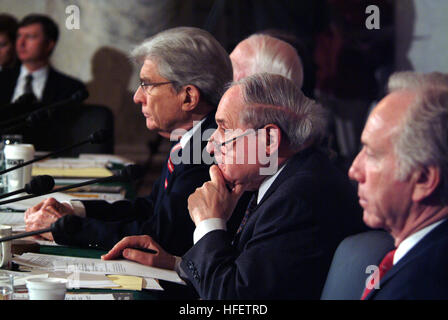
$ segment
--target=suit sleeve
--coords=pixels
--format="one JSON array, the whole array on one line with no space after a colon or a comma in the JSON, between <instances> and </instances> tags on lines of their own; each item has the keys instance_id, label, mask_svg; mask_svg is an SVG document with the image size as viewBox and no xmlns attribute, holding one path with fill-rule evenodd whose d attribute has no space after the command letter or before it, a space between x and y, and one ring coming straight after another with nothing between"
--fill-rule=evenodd
<instances>
[{"instance_id":1,"label":"suit sleeve","mask_svg":"<svg viewBox=\"0 0 448 320\"><path fill-rule=\"evenodd\" d=\"M279 197L262 210L253 212L257 215L254 229L242 232L253 232L249 239L242 248L237 248L231 244L232 238L227 232L220 230L213 231L207 234L190 250L183 257L180 266L183 275L187 275L187 280L192 284L203 299L281 299L293 296L299 299L318 298L320 293L319 283L325 281L319 278L320 273L321 250L316 240L317 227L313 220L313 211L305 200L293 200L283 193L284 197Z\"/></svg>"},{"instance_id":2,"label":"suit sleeve","mask_svg":"<svg viewBox=\"0 0 448 320\"><path fill-rule=\"evenodd\" d=\"M169 193L164 196L155 209L151 201L133 204L127 202L111 205L106 205L101 209L105 215L110 208L115 216L121 215L120 210L125 214L129 209L132 214L128 216L124 215L122 219L111 221L103 221L90 217L81 219L81 231L73 235L68 235L62 232L53 233L56 243L74 245L85 247L90 246L109 249L124 237L131 235L149 235L169 253L181 256L193 245L193 238L194 224L189 215L187 202L189 195L209 179L208 167L195 165L179 174Z\"/></svg>"}]
</instances>

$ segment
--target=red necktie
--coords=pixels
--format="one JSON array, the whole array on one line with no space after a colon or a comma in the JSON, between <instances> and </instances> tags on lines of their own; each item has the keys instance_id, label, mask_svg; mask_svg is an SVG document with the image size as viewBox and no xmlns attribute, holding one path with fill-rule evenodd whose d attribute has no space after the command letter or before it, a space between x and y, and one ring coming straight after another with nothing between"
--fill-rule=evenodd
<instances>
[{"instance_id":1,"label":"red necktie","mask_svg":"<svg viewBox=\"0 0 448 320\"><path fill-rule=\"evenodd\" d=\"M170 172L167 174L172 174L174 170L174 165L171 159L172 154L178 150L181 149L181 144L179 143L173 146L173 147L170 151L170 155L167 161L168 172ZM164 187L167 189L168 183L168 175L165 179Z\"/></svg>"},{"instance_id":2,"label":"red necktie","mask_svg":"<svg viewBox=\"0 0 448 320\"><path fill-rule=\"evenodd\" d=\"M379 279L377 280L376 277L371 277L370 283L371 285L371 289L370 289L366 287L361 298L363 301L374 288L375 281L379 281L383 278L388 271L393 267L393 260L396 249L394 249L386 254L386 255L381 262L379 266Z\"/></svg>"}]
</instances>

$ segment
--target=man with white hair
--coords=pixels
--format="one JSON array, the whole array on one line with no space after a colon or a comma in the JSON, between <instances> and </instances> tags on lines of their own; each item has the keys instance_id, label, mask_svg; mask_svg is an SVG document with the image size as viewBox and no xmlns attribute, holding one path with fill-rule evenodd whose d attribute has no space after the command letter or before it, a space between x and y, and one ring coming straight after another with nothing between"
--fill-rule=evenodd
<instances>
[{"instance_id":1,"label":"man with white hair","mask_svg":"<svg viewBox=\"0 0 448 320\"><path fill-rule=\"evenodd\" d=\"M361 299L448 299L448 293L448 165L448 75L439 73L422 74L411 72L394 73L389 80L389 94L378 104L369 117L361 137L362 149L355 159L349 171L350 178L357 181L359 201L364 210L363 217L365 223L372 228L382 228L389 232L395 243L395 249L388 253L381 263L379 269L379 283L369 283L363 294Z\"/></svg>"},{"instance_id":2,"label":"man with white hair","mask_svg":"<svg viewBox=\"0 0 448 320\"><path fill-rule=\"evenodd\" d=\"M291 80L301 89L303 81L303 68L301 60L297 53L296 49L288 43L284 41L265 34L254 34L239 43L234 49L230 55L233 67L234 77L234 81L238 81L245 77L258 73L269 73L281 75Z\"/></svg>"},{"instance_id":3,"label":"man with white hair","mask_svg":"<svg viewBox=\"0 0 448 320\"><path fill-rule=\"evenodd\" d=\"M150 196L137 198L132 201L118 201L111 204L104 201L72 201L68 203L60 203L50 198L27 210L25 216L27 230L34 230L48 227L58 219L63 219L65 215L74 215L79 224L79 230L69 233L70 226L58 228L43 236L63 244L109 249L126 235L149 234L171 252L180 255L191 247L194 225L189 217L187 206L188 196L209 179L208 169L211 163L206 163L201 156L206 144L206 132L215 129L214 114L226 83L232 79L232 67L228 54L215 38L207 32L198 28L180 27L163 31L146 40L132 51L133 58L141 65L140 76L140 83L134 95L134 102L140 105L148 129L158 132L161 136L175 140L160 177L155 183ZM182 153L183 162L174 162L174 156Z\"/></svg>"},{"instance_id":4,"label":"man with white hair","mask_svg":"<svg viewBox=\"0 0 448 320\"><path fill-rule=\"evenodd\" d=\"M322 108L313 101L307 98L293 82L283 76L264 73L250 76L232 84L221 100L215 117L218 127L210 139L207 148L217 159L218 164L211 167L210 172L211 180L205 183L189 197L188 206L191 218L195 222L194 245L181 259L171 256L155 241L148 236L124 237L103 259L113 259L121 256L144 264L167 268L176 268L181 276L194 286L200 297L204 299L318 299L324 283L332 257L338 243L347 235L361 231L362 225L354 191L347 178L316 147L325 130L325 118ZM255 192L236 235L227 231L225 226L242 194L245 190ZM141 252L132 248L149 248L158 251L156 255ZM271 166L263 157L275 162L278 166Z\"/></svg>"}]
</instances>

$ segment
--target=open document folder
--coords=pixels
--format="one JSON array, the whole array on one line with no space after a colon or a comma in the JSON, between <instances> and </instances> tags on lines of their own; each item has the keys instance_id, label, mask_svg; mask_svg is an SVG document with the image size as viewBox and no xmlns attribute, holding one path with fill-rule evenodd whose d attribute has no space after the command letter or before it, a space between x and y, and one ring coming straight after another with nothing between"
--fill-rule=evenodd
<instances>
[{"instance_id":1,"label":"open document folder","mask_svg":"<svg viewBox=\"0 0 448 320\"><path fill-rule=\"evenodd\" d=\"M170 270L147 266L126 260L105 260L89 258L83 258L63 256L49 255L33 253L26 253L15 257L11 260L21 266L29 267L33 270L37 269L44 270L48 272L77 272L93 274L114 275L120 275L137 276L145 278L151 278L163 280L185 285L185 283L174 270Z\"/></svg>"}]
</instances>

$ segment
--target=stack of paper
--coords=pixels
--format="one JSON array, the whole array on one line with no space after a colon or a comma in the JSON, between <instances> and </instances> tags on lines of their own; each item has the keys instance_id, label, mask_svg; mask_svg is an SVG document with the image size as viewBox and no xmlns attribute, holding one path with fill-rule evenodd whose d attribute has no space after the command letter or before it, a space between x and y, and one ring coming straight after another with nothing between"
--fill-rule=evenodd
<instances>
[{"instance_id":1,"label":"stack of paper","mask_svg":"<svg viewBox=\"0 0 448 320\"><path fill-rule=\"evenodd\" d=\"M29 270L39 270L50 273L57 274L69 279L74 278L73 286L78 279L78 284L87 285L81 281L94 281L90 285L101 285L95 282L100 278L90 277L93 275L102 275L122 288L136 290L141 290L141 288L163 290L155 279L159 279L173 282L181 284L186 284L175 271L164 269L146 266L131 261L123 260L112 260L106 261L99 259L58 256L33 253L25 253L20 256L13 257L13 262ZM104 287L103 282L100 287ZM134 278L139 276L139 279Z\"/></svg>"}]
</instances>

